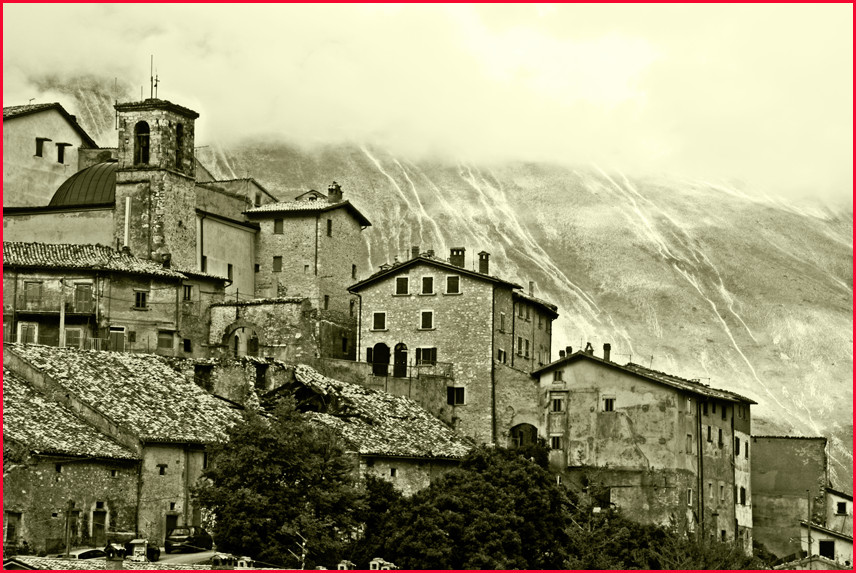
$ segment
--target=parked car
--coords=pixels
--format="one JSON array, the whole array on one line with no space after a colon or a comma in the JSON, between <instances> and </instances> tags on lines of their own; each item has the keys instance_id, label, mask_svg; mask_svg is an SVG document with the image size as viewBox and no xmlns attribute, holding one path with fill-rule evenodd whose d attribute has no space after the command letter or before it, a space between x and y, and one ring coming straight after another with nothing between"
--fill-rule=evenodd
<instances>
[{"instance_id":1,"label":"parked car","mask_svg":"<svg viewBox=\"0 0 856 573\"><path fill-rule=\"evenodd\" d=\"M169 553L175 550L180 550L187 549L193 551L203 551L212 549L213 545L213 538L203 528L195 526L185 526L171 529L168 533L164 545L164 552Z\"/></svg>"},{"instance_id":2,"label":"parked car","mask_svg":"<svg viewBox=\"0 0 856 573\"><path fill-rule=\"evenodd\" d=\"M95 548L84 548L70 551L68 555L61 553L53 556L57 558L78 559L85 559L104 558L106 554L104 550Z\"/></svg>"}]
</instances>

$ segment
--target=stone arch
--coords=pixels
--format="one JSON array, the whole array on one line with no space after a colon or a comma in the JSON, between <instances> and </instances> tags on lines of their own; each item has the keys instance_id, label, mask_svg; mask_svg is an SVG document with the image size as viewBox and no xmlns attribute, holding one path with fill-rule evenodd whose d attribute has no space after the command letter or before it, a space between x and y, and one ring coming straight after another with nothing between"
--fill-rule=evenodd
<instances>
[{"instance_id":1,"label":"stone arch","mask_svg":"<svg viewBox=\"0 0 856 573\"><path fill-rule=\"evenodd\" d=\"M247 356L258 356L260 350L264 343L260 328L255 324L245 320L239 320L232 323L225 328L222 343L227 350L230 356L236 357Z\"/></svg>"},{"instance_id":2,"label":"stone arch","mask_svg":"<svg viewBox=\"0 0 856 573\"><path fill-rule=\"evenodd\" d=\"M510 431L510 445L513 447L520 447L534 444L537 442L538 434L537 428L534 425L526 423L521 423L512 427Z\"/></svg>"}]
</instances>

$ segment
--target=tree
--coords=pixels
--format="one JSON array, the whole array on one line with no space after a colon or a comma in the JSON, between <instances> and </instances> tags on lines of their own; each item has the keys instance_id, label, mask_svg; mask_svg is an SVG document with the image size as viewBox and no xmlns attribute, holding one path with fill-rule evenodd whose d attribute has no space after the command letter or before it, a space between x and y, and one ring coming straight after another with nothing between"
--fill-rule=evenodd
<instances>
[{"instance_id":1,"label":"tree","mask_svg":"<svg viewBox=\"0 0 856 573\"><path fill-rule=\"evenodd\" d=\"M295 568L322 565L333 568L340 559L344 542L356 528L361 504L360 494L353 481L353 467L333 433L308 421L295 407L293 398L282 398L268 415L247 409L243 421L230 429L228 442L211 449L209 467L194 492L197 501L214 515L213 535L219 549L252 557L260 561ZM301 562L305 540L305 564Z\"/></svg>"},{"instance_id":2,"label":"tree","mask_svg":"<svg viewBox=\"0 0 856 573\"><path fill-rule=\"evenodd\" d=\"M465 458L461 465L409 499L403 499L392 507L367 553L382 557L408 569L555 569L564 567L569 539L566 531L570 524L567 494L548 471L513 450L481 447Z\"/></svg>"}]
</instances>

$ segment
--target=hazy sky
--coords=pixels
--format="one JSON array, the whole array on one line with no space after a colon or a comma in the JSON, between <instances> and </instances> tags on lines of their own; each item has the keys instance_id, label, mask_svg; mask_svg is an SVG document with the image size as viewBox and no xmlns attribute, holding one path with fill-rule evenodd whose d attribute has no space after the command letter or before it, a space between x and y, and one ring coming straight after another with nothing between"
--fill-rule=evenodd
<instances>
[{"instance_id":1,"label":"hazy sky","mask_svg":"<svg viewBox=\"0 0 856 573\"><path fill-rule=\"evenodd\" d=\"M749 188L789 196L815 195L838 201L852 198L852 5L528 5L418 6L410 5L140 5L4 4L4 105L58 100L56 94L40 93L32 81L45 74L97 74L149 92L149 55L153 53L161 81L159 96L200 111L198 143L233 141L246 136L277 134L305 144L345 141L373 143L402 154L445 153L464 160L536 159L705 178L743 181Z\"/></svg>"}]
</instances>

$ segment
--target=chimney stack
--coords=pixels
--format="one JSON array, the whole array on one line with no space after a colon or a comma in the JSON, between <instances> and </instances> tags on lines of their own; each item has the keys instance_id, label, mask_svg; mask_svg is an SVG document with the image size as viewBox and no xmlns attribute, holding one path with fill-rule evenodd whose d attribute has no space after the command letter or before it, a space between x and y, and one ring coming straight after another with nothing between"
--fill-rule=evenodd
<instances>
[{"instance_id":1,"label":"chimney stack","mask_svg":"<svg viewBox=\"0 0 856 573\"><path fill-rule=\"evenodd\" d=\"M564 350L560 350L559 352L559 356L560 358L564 358L566 356L566 352Z\"/></svg>"},{"instance_id":2,"label":"chimney stack","mask_svg":"<svg viewBox=\"0 0 856 573\"><path fill-rule=\"evenodd\" d=\"M458 248L451 248L450 257L450 264L461 268L465 267L465 247L460 247Z\"/></svg>"},{"instance_id":3,"label":"chimney stack","mask_svg":"<svg viewBox=\"0 0 856 573\"><path fill-rule=\"evenodd\" d=\"M411 254L412 258L416 258L419 256L420 252L420 246L416 245L411 247Z\"/></svg>"},{"instance_id":4,"label":"chimney stack","mask_svg":"<svg viewBox=\"0 0 856 573\"><path fill-rule=\"evenodd\" d=\"M535 285L534 281L529 281L529 295L530 297L534 297L534 291Z\"/></svg>"},{"instance_id":5,"label":"chimney stack","mask_svg":"<svg viewBox=\"0 0 856 573\"><path fill-rule=\"evenodd\" d=\"M426 255L431 258L434 258L435 253L433 249L428 249L430 250L426 250Z\"/></svg>"},{"instance_id":6,"label":"chimney stack","mask_svg":"<svg viewBox=\"0 0 856 573\"><path fill-rule=\"evenodd\" d=\"M489 275L489 266L490 254L484 251L483 251L478 254L479 256L479 273Z\"/></svg>"},{"instance_id":7,"label":"chimney stack","mask_svg":"<svg viewBox=\"0 0 856 573\"><path fill-rule=\"evenodd\" d=\"M610 361L611 344L606 342L603 346L603 357L605 361Z\"/></svg>"},{"instance_id":8,"label":"chimney stack","mask_svg":"<svg viewBox=\"0 0 856 573\"><path fill-rule=\"evenodd\" d=\"M570 356L572 353L572 347L570 346L566 346L565 353L566 351L566 355Z\"/></svg>"},{"instance_id":9,"label":"chimney stack","mask_svg":"<svg viewBox=\"0 0 856 573\"><path fill-rule=\"evenodd\" d=\"M586 354L593 355L594 350L592 344L589 342L587 342L584 351Z\"/></svg>"},{"instance_id":10,"label":"chimney stack","mask_svg":"<svg viewBox=\"0 0 856 573\"><path fill-rule=\"evenodd\" d=\"M328 192L327 201L330 203L336 203L341 202L343 197L343 193L341 187L338 183L334 181L328 188Z\"/></svg>"}]
</instances>

